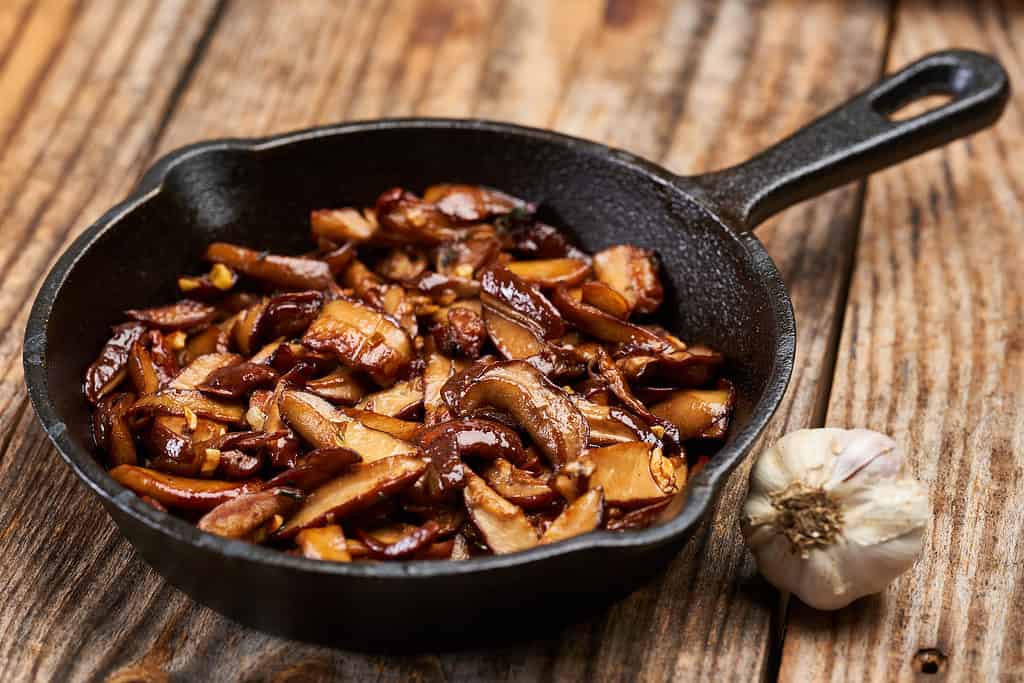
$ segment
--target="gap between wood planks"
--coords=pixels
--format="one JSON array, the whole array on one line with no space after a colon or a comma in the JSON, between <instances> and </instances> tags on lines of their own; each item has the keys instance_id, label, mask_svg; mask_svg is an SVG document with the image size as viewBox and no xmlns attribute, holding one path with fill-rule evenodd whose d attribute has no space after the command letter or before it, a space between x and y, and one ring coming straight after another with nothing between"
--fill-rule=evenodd
<instances>
[{"instance_id":1,"label":"gap between wood planks","mask_svg":"<svg viewBox=\"0 0 1024 683\"><path fill-rule=\"evenodd\" d=\"M857 181L857 192L854 207L852 242L854 253L848 260L840 282L835 315L830 329L827 354L823 361L822 385L810 422L809 427L821 427L825 424L836 367L854 269L856 265L855 253L859 242L867 197L868 180ZM777 609L773 612L770 632L771 640L765 670L765 680L778 681L782 660L790 596L786 593L780 593ZM900 0L890 0L885 38L879 59L876 81L885 75L895 35Z\"/></svg>"}]
</instances>

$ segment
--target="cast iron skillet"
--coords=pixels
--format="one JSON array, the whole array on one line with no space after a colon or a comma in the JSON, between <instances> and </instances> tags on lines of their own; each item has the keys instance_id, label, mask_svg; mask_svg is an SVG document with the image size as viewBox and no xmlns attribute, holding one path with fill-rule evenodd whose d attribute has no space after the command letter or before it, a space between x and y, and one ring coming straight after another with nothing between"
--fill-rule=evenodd
<instances>
[{"instance_id":1,"label":"cast iron skillet","mask_svg":"<svg viewBox=\"0 0 1024 683\"><path fill-rule=\"evenodd\" d=\"M714 174L684 178L625 152L552 132L474 120L405 119L342 124L258 140L228 140L200 143L168 154L144 175L133 195L98 219L59 259L42 286L31 313L23 348L28 393L46 433L72 468L99 497L116 523L144 558L171 582L199 601L243 623L297 638L374 647L441 647L538 632L631 591L672 559L710 507L729 472L746 456L782 398L793 364L795 327L790 301L773 262L750 230L767 217L795 203L987 126L998 118L1009 96L1007 76L998 63L978 53L951 51L931 55L888 78L748 162ZM81 392L83 372L124 310L174 299L176 275L195 269L205 245L217 239L295 252L308 248L308 213L311 208L370 203L383 188L398 185L419 189L439 181L479 182L543 204L546 220L573 229L587 251L626 241L659 251L668 290L666 321L684 340L707 343L726 354L738 397L733 428L722 450L688 486L688 501L678 516L661 526L625 533L600 532L516 554L457 562L342 564L314 561L203 533L185 522L152 509L107 476L91 448L89 410ZM886 117L908 102L935 92L951 95L949 103L910 120L895 122Z\"/></svg>"}]
</instances>

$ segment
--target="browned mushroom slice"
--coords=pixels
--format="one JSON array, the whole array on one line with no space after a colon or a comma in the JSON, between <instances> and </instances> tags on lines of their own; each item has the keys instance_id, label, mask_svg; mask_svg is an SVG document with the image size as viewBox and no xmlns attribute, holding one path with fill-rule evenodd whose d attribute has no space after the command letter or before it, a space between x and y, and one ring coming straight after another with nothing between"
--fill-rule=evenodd
<instances>
[{"instance_id":1,"label":"browned mushroom slice","mask_svg":"<svg viewBox=\"0 0 1024 683\"><path fill-rule=\"evenodd\" d=\"M204 382L208 376L215 371L242 362L242 357L236 354L226 353L211 353L201 355L193 359L172 381L169 385L169 389L196 389L198 385Z\"/></svg>"},{"instance_id":2,"label":"browned mushroom slice","mask_svg":"<svg viewBox=\"0 0 1024 683\"><path fill-rule=\"evenodd\" d=\"M586 447L589 430L588 424L567 395L555 386L534 367L524 361L503 361L489 364L479 363L449 380L442 390L443 398L454 414L462 416L475 409L490 406L506 411L529 433L537 446L552 464L557 465L578 457Z\"/></svg>"},{"instance_id":3,"label":"browned mushroom slice","mask_svg":"<svg viewBox=\"0 0 1024 683\"><path fill-rule=\"evenodd\" d=\"M360 212L353 208L313 210L310 217L311 229L314 236L326 238L335 242L364 242L370 240L376 232L377 226L366 219Z\"/></svg>"},{"instance_id":4,"label":"browned mushroom slice","mask_svg":"<svg viewBox=\"0 0 1024 683\"><path fill-rule=\"evenodd\" d=\"M484 323L489 336L492 342L502 356L510 360L523 360L541 353L545 348L544 342L529 328L503 315L493 308L485 304L482 309Z\"/></svg>"},{"instance_id":5,"label":"browned mushroom slice","mask_svg":"<svg viewBox=\"0 0 1024 683\"><path fill-rule=\"evenodd\" d=\"M303 529L334 522L348 514L364 509L378 502L382 497L396 493L413 483L426 470L426 464L419 458L404 456L395 456L374 462L357 464L340 476L318 488L306 498L302 506L284 525L276 534L282 538L290 538Z\"/></svg>"},{"instance_id":6,"label":"browned mushroom slice","mask_svg":"<svg viewBox=\"0 0 1024 683\"><path fill-rule=\"evenodd\" d=\"M380 227L379 234L392 243L403 243L433 246L454 238L457 234L452 221L434 205L398 188L394 188L382 194L376 202L376 214Z\"/></svg>"},{"instance_id":7,"label":"browned mushroom slice","mask_svg":"<svg viewBox=\"0 0 1024 683\"><path fill-rule=\"evenodd\" d=\"M596 470L596 464L585 454L579 458L558 467L551 479L549 485L561 495L567 501L572 502L589 490L591 478Z\"/></svg>"},{"instance_id":8,"label":"browned mushroom slice","mask_svg":"<svg viewBox=\"0 0 1024 683\"><path fill-rule=\"evenodd\" d=\"M558 285L575 286L582 282L591 273L591 266L587 261L569 258L558 258L527 261L517 261L509 263L504 267L526 281L544 287L553 287Z\"/></svg>"},{"instance_id":9,"label":"browned mushroom slice","mask_svg":"<svg viewBox=\"0 0 1024 683\"><path fill-rule=\"evenodd\" d=\"M252 354L258 347L260 343L258 334L262 319L268 304L267 300L262 300L242 311L232 329L232 339L236 347L245 355Z\"/></svg>"},{"instance_id":10,"label":"browned mushroom slice","mask_svg":"<svg viewBox=\"0 0 1024 683\"><path fill-rule=\"evenodd\" d=\"M412 360L412 344L407 334L397 325L381 313L356 302L339 299L326 304L303 338L303 343L315 351L331 351L345 364L365 371L376 381L384 386L389 385L401 374L407 371Z\"/></svg>"},{"instance_id":11,"label":"browned mushroom slice","mask_svg":"<svg viewBox=\"0 0 1024 683\"><path fill-rule=\"evenodd\" d=\"M146 443L151 457L150 466L154 469L183 476L195 476L199 474L203 463L204 451L193 448L194 443L208 442L223 436L227 430L224 424L198 417L193 421L185 417L159 415L154 418L146 435Z\"/></svg>"},{"instance_id":12,"label":"browned mushroom slice","mask_svg":"<svg viewBox=\"0 0 1024 683\"><path fill-rule=\"evenodd\" d=\"M303 439L317 448L334 448L346 446L337 424L339 420L336 408L320 398L310 393L286 390L281 393L278 403L282 417Z\"/></svg>"},{"instance_id":13,"label":"browned mushroom slice","mask_svg":"<svg viewBox=\"0 0 1024 683\"><path fill-rule=\"evenodd\" d=\"M380 430L372 428L360 420L345 417L348 421L343 424L343 437L345 446L355 451L367 462L371 462L400 455L411 455L418 454L418 448L413 444Z\"/></svg>"},{"instance_id":14,"label":"browned mushroom slice","mask_svg":"<svg viewBox=\"0 0 1024 683\"><path fill-rule=\"evenodd\" d=\"M659 450L641 442L633 442L588 450L588 456L597 468L590 478L589 485L591 489L602 487L608 504L628 508L640 507L663 499L677 492L674 469L671 462L661 454Z\"/></svg>"},{"instance_id":15,"label":"browned mushroom slice","mask_svg":"<svg viewBox=\"0 0 1024 683\"><path fill-rule=\"evenodd\" d=\"M328 265L322 261L306 258L284 256L262 252L227 243L215 242L207 247L204 257L207 261L223 263L237 271L255 279L263 281L283 289L300 290L324 290L334 281Z\"/></svg>"},{"instance_id":16,"label":"browned mushroom slice","mask_svg":"<svg viewBox=\"0 0 1024 683\"><path fill-rule=\"evenodd\" d=\"M657 335L643 328L615 317L598 308L584 303L571 294L567 288L561 286L554 289L551 301L564 318L586 334L605 341L628 345L638 349L661 351L667 347L668 343Z\"/></svg>"},{"instance_id":17,"label":"browned mushroom slice","mask_svg":"<svg viewBox=\"0 0 1024 683\"><path fill-rule=\"evenodd\" d=\"M463 223L473 223L482 221L495 216L506 214L516 209L525 209L528 205L521 200L496 190L480 186L456 184L439 184L429 187L424 194L424 200L436 205L441 212L453 220Z\"/></svg>"},{"instance_id":18,"label":"browned mushroom slice","mask_svg":"<svg viewBox=\"0 0 1024 683\"><path fill-rule=\"evenodd\" d=\"M381 304L383 312L395 319L401 328L411 337L415 337L418 333L418 322L416 316L416 307L415 300L407 295L406 291L403 287L395 285L385 286Z\"/></svg>"},{"instance_id":19,"label":"browned mushroom slice","mask_svg":"<svg viewBox=\"0 0 1024 683\"><path fill-rule=\"evenodd\" d=\"M146 331L145 326L138 323L126 323L115 327L113 334L104 346L96 360L88 368L85 375L84 388L87 399L94 404L115 389L127 375L127 364L129 352L132 346L143 337Z\"/></svg>"},{"instance_id":20,"label":"browned mushroom slice","mask_svg":"<svg viewBox=\"0 0 1024 683\"><path fill-rule=\"evenodd\" d=\"M427 355L427 361L423 376L424 382L424 423L428 426L449 419L450 413L441 395L442 386L453 376L467 367L465 361L451 359L439 353L432 352Z\"/></svg>"},{"instance_id":21,"label":"browned mushroom slice","mask_svg":"<svg viewBox=\"0 0 1024 683\"><path fill-rule=\"evenodd\" d=\"M492 267L482 272L480 280L482 290L481 299L485 306L489 306L506 316L521 324L534 327L544 339L555 339L565 334L565 324L559 312L546 297L524 280L506 268Z\"/></svg>"},{"instance_id":22,"label":"browned mushroom slice","mask_svg":"<svg viewBox=\"0 0 1024 683\"><path fill-rule=\"evenodd\" d=\"M208 511L226 501L259 489L261 481L232 482L181 477L138 466L123 464L113 468L108 473L117 482L141 496L149 496L168 508L173 509L199 511Z\"/></svg>"},{"instance_id":23,"label":"browned mushroom slice","mask_svg":"<svg viewBox=\"0 0 1024 683\"><path fill-rule=\"evenodd\" d=\"M93 416L94 439L99 447L107 453L110 462L114 465L129 464L137 464L137 453L133 436L127 420L127 416L136 398L131 392L106 395L99 401Z\"/></svg>"},{"instance_id":24,"label":"browned mushroom slice","mask_svg":"<svg viewBox=\"0 0 1024 683\"><path fill-rule=\"evenodd\" d=\"M304 364L319 372L324 372L334 369L338 362L333 353L314 351L297 342L278 344L267 360L267 364L283 376L293 370L297 365Z\"/></svg>"},{"instance_id":25,"label":"browned mushroom slice","mask_svg":"<svg viewBox=\"0 0 1024 683\"><path fill-rule=\"evenodd\" d=\"M519 257L533 259L545 259L567 257L587 260L587 256L572 244L561 230L528 217L522 220L515 214L497 219L496 224L504 231L506 247Z\"/></svg>"},{"instance_id":26,"label":"browned mushroom slice","mask_svg":"<svg viewBox=\"0 0 1024 683\"><path fill-rule=\"evenodd\" d=\"M720 388L707 390L689 389L676 392L667 400L653 406L651 410L655 415L668 421L677 426L683 440L698 438L720 439L725 437L733 407L733 390L731 384L723 381Z\"/></svg>"},{"instance_id":27,"label":"browned mushroom slice","mask_svg":"<svg viewBox=\"0 0 1024 683\"><path fill-rule=\"evenodd\" d=\"M161 385L161 379L156 365L149 350L144 346L143 339L134 344L129 352L127 367L129 376L136 391L140 395L147 395L156 393Z\"/></svg>"},{"instance_id":28,"label":"browned mushroom slice","mask_svg":"<svg viewBox=\"0 0 1024 683\"><path fill-rule=\"evenodd\" d=\"M599 488L587 492L568 505L562 513L551 524L544 533L540 541L541 545L557 542L595 530L600 526L604 515L604 498L603 491Z\"/></svg>"},{"instance_id":29,"label":"browned mushroom slice","mask_svg":"<svg viewBox=\"0 0 1024 683\"><path fill-rule=\"evenodd\" d=\"M643 441L649 444L653 443L653 435L642 422L625 411L609 406L599 404L576 395L571 398L576 406L587 421L590 429L589 442L595 445L607 445L637 441Z\"/></svg>"},{"instance_id":30,"label":"browned mushroom slice","mask_svg":"<svg viewBox=\"0 0 1024 683\"><path fill-rule=\"evenodd\" d=\"M454 306L448 309L446 322L434 326L431 331L438 349L446 355L470 358L476 358L480 356L485 341L487 337L487 331L481 316L468 308Z\"/></svg>"},{"instance_id":31,"label":"browned mushroom slice","mask_svg":"<svg viewBox=\"0 0 1024 683\"><path fill-rule=\"evenodd\" d=\"M255 389L275 386L278 379L278 373L268 366L246 361L215 369L196 388L206 393L231 398L239 398L246 395Z\"/></svg>"},{"instance_id":32,"label":"browned mushroom slice","mask_svg":"<svg viewBox=\"0 0 1024 683\"><path fill-rule=\"evenodd\" d=\"M353 259L343 274L341 281L343 286L352 290L360 300L378 309L382 306L385 286L381 279L361 261L357 259Z\"/></svg>"},{"instance_id":33,"label":"browned mushroom slice","mask_svg":"<svg viewBox=\"0 0 1024 683\"><path fill-rule=\"evenodd\" d=\"M223 537L237 539L245 539L250 537L267 522L276 515L287 516L295 509L302 498L302 492L292 488L275 487L263 490L247 493L222 503L205 514L197 523L198 529Z\"/></svg>"},{"instance_id":34,"label":"browned mushroom slice","mask_svg":"<svg viewBox=\"0 0 1024 683\"><path fill-rule=\"evenodd\" d=\"M356 534L369 551L371 557L375 559L395 560L410 557L420 552L430 545L437 536L440 528L436 523L429 521L422 526L414 528L397 539L388 543L382 542L372 535L357 528Z\"/></svg>"},{"instance_id":35,"label":"browned mushroom slice","mask_svg":"<svg viewBox=\"0 0 1024 683\"><path fill-rule=\"evenodd\" d=\"M330 249L319 258L327 264L331 273L336 276L344 272L355 257L356 253L356 242L348 242L338 247Z\"/></svg>"},{"instance_id":36,"label":"browned mushroom slice","mask_svg":"<svg viewBox=\"0 0 1024 683\"><path fill-rule=\"evenodd\" d=\"M478 229L466 237L447 242L436 248L435 269L439 274L470 278L482 269L495 263L501 254L501 244L492 229Z\"/></svg>"},{"instance_id":37,"label":"browned mushroom slice","mask_svg":"<svg viewBox=\"0 0 1024 683\"><path fill-rule=\"evenodd\" d=\"M509 502L488 486L486 482L467 468L467 484L463 494L468 514L480 532L488 546L495 554L505 554L528 549L537 545L539 541L537 534L521 508Z\"/></svg>"},{"instance_id":38,"label":"browned mushroom slice","mask_svg":"<svg viewBox=\"0 0 1024 683\"><path fill-rule=\"evenodd\" d=\"M427 271L406 285L432 297L434 301L446 305L457 299L463 299L477 296L482 286L477 281L458 275L446 275L431 271Z\"/></svg>"},{"instance_id":39,"label":"browned mushroom slice","mask_svg":"<svg viewBox=\"0 0 1024 683\"><path fill-rule=\"evenodd\" d=\"M488 485L504 498L510 502L526 509L533 509L549 505L558 495L548 484L548 477L541 475L537 475L525 470L518 469L505 459L498 458L480 473Z\"/></svg>"},{"instance_id":40,"label":"browned mushroom slice","mask_svg":"<svg viewBox=\"0 0 1024 683\"><path fill-rule=\"evenodd\" d=\"M392 387L367 395L354 406L360 410L371 411L382 415L402 417L415 412L424 400L424 384L422 376L409 380L395 383Z\"/></svg>"},{"instance_id":41,"label":"browned mushroom slice","mask_svg":"<svg viewBox=\"0 0 1024 683\"><path fill-rule=\"evenodd\" d=\"M418 437L417 441L431 461L425 477L425 486L428 497L435 500L442 499L455 490L463 487L466 481L463 457L479 457L488 459L505 458L521 464L527 457L519 435L510 428L491 420L468 418L462 418L441 423L425 429Z\"/></svg>"},{"instance_id":42,"label":"browned mushroom slice","mask_svg":"<svg viewBox=\"0 0 1024 683\"><path fill-rule=\"evenodd\" d=\"M325 376L317 379L308 381L306 385L307 390L333 402L345 404L356 404L368 391L367 381L360 378L352 368L341 366Z\"/></svg>"},{"instance_id":43,"label":"browned mushroom slice","mask_svg":"<svg viewBox=\"0 0 1024 683\"><path fill-rule=\"evenodd\" d=\"M607 530L620 531L631 529L645 528L664 518L667 508L676 500L685 500L677 495L675 498L670 498L627 512L616 518L609 520L606 525Z\"/></svg>"},{"instance_id":44,"label":"browned mushroom slice","mask_svg":"<svg viewBox=\"0 0 1024 683\"><path fill-rule=\"evenodd\" d=\"M629 245L618 245L604 250L595 255L593 260L595 274L598 279L622 295L628 302L632 310L638 313L652 313L659 308L664 298L664 294L658 273L658 265L656 257L652 251Z\"/></svg>"},{"instance_id":45,"label":"browned mushroom slice","mask_svg":"<svg viewBox=\"0 0 1024 683\"><path fill-rule=\"evenodd\" d=\"M146 309L132 309L125 311L126 317L162 330L174 330L194 328L211 323L217 314L217 308L192 300L186 299L169 305Z\"/></svg>"},{"instance_id":46,"label":"browned mushroom slice","mask_svg":"<svg viewBox=\"0 0 1024 683\"><path fill-rule=\"evenodd\" d=\"M229 333L217 325L212 325L204 330L189 337L186 346L186 352L184 362L190 362L203 355L215 353L225 353L229 350L230 337Z\"/></svg>"},{"instance_id":47,"label":"browned mushroom slice","mask_svg":"<svg viewBox=\"0 0 1024 683\"><path fill-rule=\"evenodd\" d=\"M719 373L724 361L723 355L706 347L695 346L684 350L676 350L658 355L634 354L618 359L617 364L627 378L634 383L646 385L655 384L663 384L673 387L704 387Z\"/></svg>"},{"instance_id":48,"label":"browned mushroom slice","mask_svg":"<svg viewBox=\"0 0 1024 683\"><path fill-rule=\"evenodd\" d=\"M269 299L257 326L256 339L290 338L300 335L315 318L324 300L324 294L319 291L302 291L280 294Z\"/></svg>"},{"instance_id":49,"label":"browned mushroom slice","mask_svg":"<svg viewBox=\"0 0 1024 683\"><path fill-rule=\"evenodd\" d=\"M296 535L295 540L303 556L310 559L339 562L352 562L352 557L348 550L347 543L343 530L340 525L333 524L322 527L305 529Z\"/></svg>"},{"instance_id":50,"label":"browned mushroom slice","mask_svg":"<svg viewBox=\"0 0 1024 683\"><path fill-rule=\"evenodd\" d=\"M624 320L629 317L631 310L629 302L618 292L600 281L591 281L583 284L581 290L581 302L593 306L616 318Z\"/></svg>"},{"instance_id":51,"label":"browned mushroom slice","mask_svg":"<svg viewBox=\"0 0 1024 683\"><path fill-rule=\"evenodd\" d=\"M155 394L139 398L131 409L132 415L171 415L186 416L188 410L198 416L221 422L236 424L245 424L245 410L242 405L210 398L195 390L165 389Z\"/></svg>"},{"instance_id":52,"label":"browned mushroom slice","mask_svg":"<svg viewBox=\"0 0 1024 683\"><path fill-rule=\"evenodd\" d=\"M412 280L422 274L428 268L428 262L422 250L410 247L397 247L390 250L375 266L376 273L389 280L400 283Z\"/></svg>"},{"instance_id":53,"label":"browned mushroom slice","mask_svg":"<svg viewBox=\"0 0 1024 683\"><path fill-rule=\"evenodd\" d=\"M370 411L353 408L340 408L340 412L374 430L383 432L403 441L414 441L422 426L419 422L404 420Z\"/></svg>"},{"instance_id":54,"label":"browned mushroom slice","mask_svg":"<svg viewBox=\"0 0 1024 683\"><path fill-rule=\"evenodd\" d=\"M278 486L287 486L294 487L306 492L312 491L340 474L352 465L362 460L358 453L348 448L329 448L327 449L316 449L300 457L295 466L277 475L267 483L267 487Z\"/></svg>"}]
</instances>

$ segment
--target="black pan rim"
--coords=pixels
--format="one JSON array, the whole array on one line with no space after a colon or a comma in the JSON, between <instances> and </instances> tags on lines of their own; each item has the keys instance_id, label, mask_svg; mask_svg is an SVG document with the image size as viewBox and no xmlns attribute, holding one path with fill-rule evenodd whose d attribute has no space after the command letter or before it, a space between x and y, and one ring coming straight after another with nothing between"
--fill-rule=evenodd
<instances>
[{"instance_id":1,"label":"black pan rim","mask_svg":"<svg viewBox=\"0 0 1024 683\"><path fill-rule=\"evenodd\" d=\"M687 534L707 514L731 471L748 455L781 402L790 379L795 353L796 328L791 302L774 262L754 234L724 230L742 246L767 293L778 328L779 342L765 388L748 421L731 444L723 447L688 487L688 500L675 519L655 527L623 533L598 531L554 544L507 555L481 557L458 562L416 561L397 563L332 563L292 556L274 549L211 535L176 517L156 511L111 478L89 450L74 443L58 415L45 375L46 329L55 299L78 261L104 233L115 228L121 219L161 192L163 180L172 169L196 155L231 149L250 154L325 137L356 134L399 128L479 130L516 137L528 137L575 149L608 162L628 166L703 207L688 191L687 180L629 152L552 131L481 119L398 118L349 122L288 132L264 138L220 139L196 143L169 152L151 166L128 197L101 216L66 249L48 273L34 301L25 332L23 362L28 395L46 434L70 468L101 500L154 531L201 550L210 550L229 558L312 574L375 578L380 580L461 576L505 570L555 557L603 549L610 550L661 546ZM709 212L710 218L725 226L722 220Z\"/></svg>"}]
</instances>

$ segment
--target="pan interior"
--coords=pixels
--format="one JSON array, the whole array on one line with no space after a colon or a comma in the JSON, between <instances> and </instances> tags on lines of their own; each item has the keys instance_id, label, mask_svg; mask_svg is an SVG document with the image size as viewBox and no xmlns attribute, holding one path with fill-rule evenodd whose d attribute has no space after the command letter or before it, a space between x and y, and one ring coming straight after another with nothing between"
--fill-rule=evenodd
<instances>
[{"instance_id":1,"label":"pan interior","mask_svg":"<svg viewBox=\"0 0 1024 683\"><path fill-rule=\"evenodd\" d=\"M599 147L548 135L465 127L382 127L335 135L311 135L255 147L238 144L207 148L173 164L160 190L113 222L76 261L55 298L47 329L46 371L50 397L72 440L90 451L88 408L80 392L82 374L106 338L110 325L123 320L122 310L176 299L176 276L201 269L199 258L206 244L215 240L234 241L255 247L296 253L310 248L308 213L311 208L370 204L383 189L400 185L420 192L429 184L445 181L485 184L540 203L544 220L570 230L589 253L624 242L655 249L661 257L667 297L659 321L689 343L704 343L724 352L730 362L726 375L736 383L738 401L730 440L744 428L768 385L780 341L780 329L767 284L755 268L750 250L659 170Z\"/></svg>"}]
</instances>

